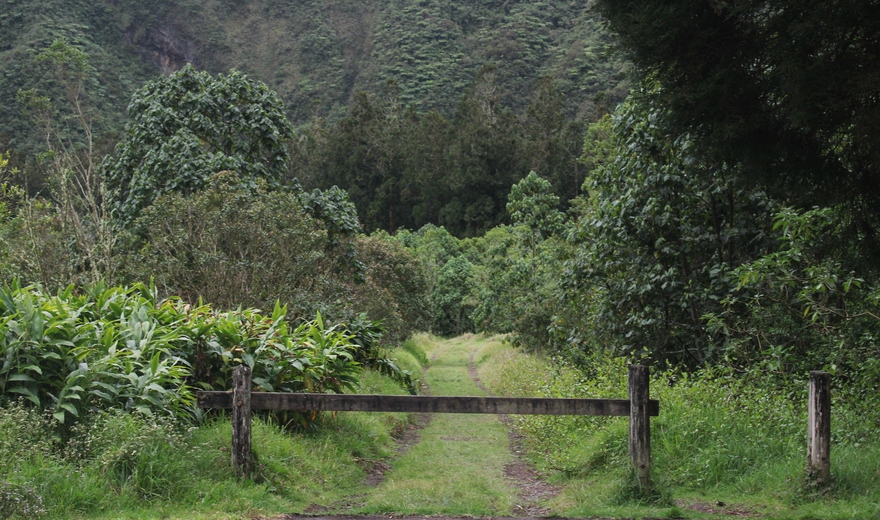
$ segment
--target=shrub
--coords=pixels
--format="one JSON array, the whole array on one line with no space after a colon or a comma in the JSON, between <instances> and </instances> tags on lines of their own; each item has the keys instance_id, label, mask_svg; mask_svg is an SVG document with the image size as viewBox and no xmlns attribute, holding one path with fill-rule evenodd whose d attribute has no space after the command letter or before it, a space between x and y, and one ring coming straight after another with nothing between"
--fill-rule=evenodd
<instances>
[{"instance_id":1,"label":"shrub","mask_svg":"<svg viewBox=\"0 0 880 520\"><path fill-rule=\"evenodd\" d=\"M427 283L423 265L398 242L383 232L377 232L371 236L359 237L356 241L360 260L365 264L365 283L353 285L354 306L365 313L373 320L381 320L385 331L384 339L391 344L402 343L414 332L427 330L429 323L427 292Z\"/></svg>"},{"instance_id":2,"label":"shrub","mask_svg":"<svg viewBox=\"0 0 880 520\"><path fill-rule=\"evenodd\" d=\"M177 295L191 303L201 298L220 308L252 307L270 309L276 300L292 303L294 315L303 316L320 309L328 316L334 313L327 303L346 299L345 277L335 272L334 257L326 254L328 237L320 222L307 215L296 193L269 190L264 184L246 185L231 171L213 176L205 189L188 197L175 193L160 198L134 222L129 242L128 277L138 280L154 279L165 295Z\"/></svg>"},{"instance_id":3,"label":"shrub","mask_svg":"<svg viewBox=\"0 0 880 520\"><path fill-rule=\"evenodd\" d=\"M210 390L228 390L233 368L242 363L252 368L255 385L261 390L295 392L342 392L354 389L363 365L379 367L413 390L413 381L361 334L360 346L343 326L325 327L321 316L291 328L286 319L287 308L276 304L273 313L266 317L253 308L221 313L204 304L194 308L178 299L159 300L155 286L107 287L100 283L77 292L72 285L52 298L36 287L23 287L16 283L0 292L0 396L20 396L41 409L49 410L58 423L70 426L88 410L116 408L144 413L188 418L192 412L193 386Z\"/></svg>"}]
</instances>

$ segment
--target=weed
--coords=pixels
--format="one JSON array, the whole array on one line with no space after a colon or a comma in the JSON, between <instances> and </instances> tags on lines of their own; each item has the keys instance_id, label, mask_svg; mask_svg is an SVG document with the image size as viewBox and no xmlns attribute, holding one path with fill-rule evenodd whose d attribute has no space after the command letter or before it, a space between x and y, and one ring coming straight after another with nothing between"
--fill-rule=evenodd
<instances>
[{"instance_id":1,"label":"weed","mask_svg":"<svg viewBox=\"0 0 880 520\"><path fill-rule=\"evenodd\" d=\"M36 518L42 516L47 512L44 506L42 496L34 489L26 484L16 484L0 481L0 517L10 519L20 518L24 519L31 518Z\"/></svg>"}]
</instances>

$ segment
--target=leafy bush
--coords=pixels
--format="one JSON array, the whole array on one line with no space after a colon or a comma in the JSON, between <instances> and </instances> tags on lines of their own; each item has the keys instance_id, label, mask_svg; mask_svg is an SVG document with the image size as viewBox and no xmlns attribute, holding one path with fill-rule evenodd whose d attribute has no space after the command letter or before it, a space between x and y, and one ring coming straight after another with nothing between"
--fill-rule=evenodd
<instances>
[{"instance_id":1,"label":"leafy bush","mask_svg":"<svg viewBox=\"0 0 880 520\"><path fill-rule=\"evenodd\" d=\"M295 392L341 392L354 389L363 365L383 367L386 372L396 374L402 384L414 389L414 382L390 360L382 358L384 351L370 344L357 345L343 326L325 327L320 315L313 321L290 328L285 318L286 308L276 304L272 316L264 316L254 309L218 313L205 304L194 308L178 299L158 300L156 287L140 285L107 288L100 283L77 292L72 285L52 298L36 287L21 287L16 283L0 291L0 396L21 396L39 408L49 410L59 423L69 425L81 418L87 410L117 408L151 414L189 417L194 398L192 387L223 391L230 387L233 367L243 363L253 368L254 384L261 390Z\"/></svg>"},{"instance_id":2,"label":"leafy bush","mask_svg":"<svg viewBox=\"0 0 880 520\"><path fill-rule=\"evenodd\" d=\"M51 410L55 419L62 423L73 421L89 408L115 406L146 412L180 414L193 400L193 394L183 380L190 373L184 360L173 354L172 348L179 335L173 327L178 312L166 305L156 306L155 293L145 286L106 289L100 284L76 295L72 285L52 298L35 287L21 287L15 283L10 287L0 289L0 358L3 362L0 372L0 394L19 395L42 408Z\"/></svg>"},{"instance_id":3,"label":"leafy bush","mask_svg":"<svg viewBox=\"0 0 880 520\"><path fill-rule=\"evenodd\" d=\"M359 256L365 267L364 273L365 277L364 283L353 285L353 306L366 314L370 319L381 321L385 331L383 337L388 344L402 343L414 332L427 330L430 324L427 294L427 283L425 269L422 263L396 240L383 232L378 232L368 237L364 236L355 239Z\"/></svg>"},{"instance_id":4,"label":"leafy bush","mask_svg":"<svg viewBox=\"0 0 880 520\"><path fill-rule=\"evenodd\" d=\"M275 301L295 302L297 315L303 315L328 302L344 296L345 286L332 275L332 258L325 254L327 235L320 223L307 215L296 193L273 191L261 183L249 189L233 171L213 176L205 189L188 197L174 193L160 198L133 224L128 258L129 278L140 280L153 279L165 294L178 296L193 303L201 298L221 308L251 307L270 308Z\"/></svg>"}]
</instances>

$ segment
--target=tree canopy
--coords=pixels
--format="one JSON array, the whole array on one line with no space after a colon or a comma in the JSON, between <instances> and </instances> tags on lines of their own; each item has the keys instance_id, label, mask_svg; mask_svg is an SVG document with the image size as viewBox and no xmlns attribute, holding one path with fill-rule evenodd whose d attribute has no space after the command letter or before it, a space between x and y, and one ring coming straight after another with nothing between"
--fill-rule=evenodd
<instances>
[{"instance_id":1,"label":"tree canopy","mask_svg":"<svg viewBox=\"0 0 880 520\"><path fill-rule=\"evenodd\" d=\"M680 0L600 0L599 7L631 56L650 89L644 94L669 109L664 124L679 134L687 134L714 162L740 166L742 173L768 187L774 195L803 206L844 203L850 207L864 233L874 234L880 199L880 120L875 116L880 105L880 3L843 0L804 3L790 0L750 0L731 2Z\"/></svg>"},{"instance_id":2,"label":"tree canopy","mask_svg":"<svg viewBox=\"0 0 880 520\"><path fill-rule=\"evenodd\" d=\"M159 195L170 192L191 193L204 186L210 175L226 170L236 171L245 183L260 178L273 182L278 181L286 170L289 157L286 142L293 133L279 97L263 83L252 80L238 71L214 76L187 66L178 72L149 83L135 93L129 106L129 117L123 142L118 145L116 158L109 163L108 178L118 192L119 214L126 219L133 218Z\"/></svg>"}]
</instances>

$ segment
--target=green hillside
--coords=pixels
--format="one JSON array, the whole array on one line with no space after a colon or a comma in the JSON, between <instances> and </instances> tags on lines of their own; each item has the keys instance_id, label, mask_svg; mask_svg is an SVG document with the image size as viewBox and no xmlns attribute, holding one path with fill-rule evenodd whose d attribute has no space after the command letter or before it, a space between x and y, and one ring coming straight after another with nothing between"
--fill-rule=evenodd
<instances>
[{"instance_id":1,"label":"green hillside","mask_svg":"<svg viewBox=\"0 0 880 520\"><path fill-rule=\"evenodd\" d=\"M130 94L151 77L178 69L188 62L213 73L239 68L279 92L295 126L317 117L336 119L342 116L358 91L379 92L390 78L398 82L401 100L423 113L433 108L450 118L459 99L485 63L497 64L496 83L502 104L518 113L526 108L536 79L549 74L557 80L569 117L592 117L598 104L623 99L623 63L608 51L609 37L583 2L488 1L476 3L460 0L422 1L398 0L350 2L329 1L131 0L7 0L0 16L0 147L32 152L37 138L23 121L14 96L19 89L37 87L48 91L45 73L32 59L36 52L61 37L86 50L96 71L87 91L100 119L94 122L99 134L119 129Z\"/></svg>"}]
</instances>

